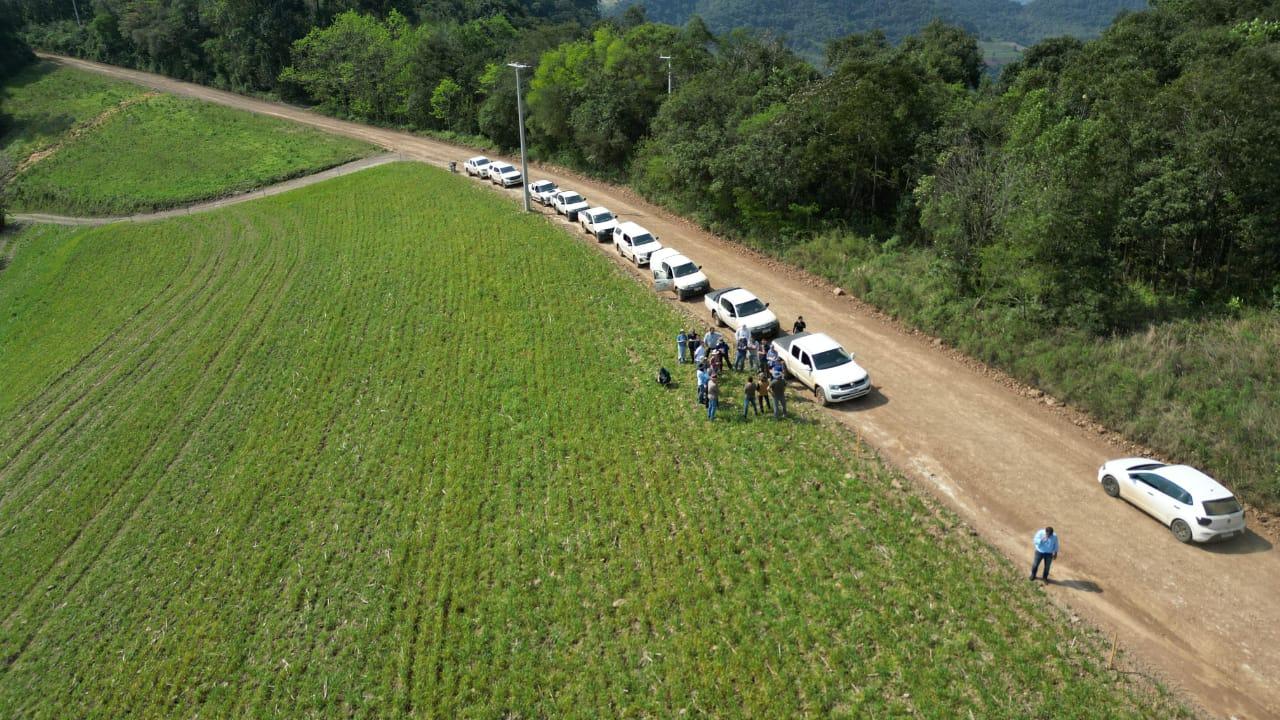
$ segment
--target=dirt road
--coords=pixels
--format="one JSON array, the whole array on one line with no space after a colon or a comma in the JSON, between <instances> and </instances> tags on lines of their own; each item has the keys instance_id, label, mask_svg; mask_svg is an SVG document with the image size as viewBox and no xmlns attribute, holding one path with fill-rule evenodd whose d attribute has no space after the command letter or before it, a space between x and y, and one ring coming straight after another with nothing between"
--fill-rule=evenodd
<instances>
[{"instance_id":1,"label":"dirt road","mask_svg":"<svg viewBox=\"0 0 1280 720\"><path fill-rule=\"evenodd\" d=\"M831 411L898 466L930 488L1018 566L1029 565L1031 534L1042 525L1053 524L1062 536L1062 557L1053 567L1059 582L1044 591L1118 637L1121 644L1214 714L1259 719L1280 717L1280 555L1268 540L1256 534L1220 547L1180 546L1165 529L1130 506L1105 496L1094 479L1099 463L1124 452L1094 431L1075 425L1062 414L1016 392L921 338L904 332L804 274L777 266L636 199L630 192L535 165L532 178L548 177L643 225L703 264L715 286L744 285L771 303L786 328L801 313L812 330L828 332L858 354L859 362L869 369L879 392ZM294 107L261 101L138 72L64 58L65 63L162 90L287 119L369 141L410 158L439 165L472 154L445 143L329 118Z\"/></svg>"}]
</instances>

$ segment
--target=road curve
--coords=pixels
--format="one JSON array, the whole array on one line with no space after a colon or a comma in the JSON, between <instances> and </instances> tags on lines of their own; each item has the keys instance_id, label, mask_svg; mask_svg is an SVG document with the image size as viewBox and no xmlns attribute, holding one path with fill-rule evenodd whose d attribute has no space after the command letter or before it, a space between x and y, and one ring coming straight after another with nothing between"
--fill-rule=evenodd
<instances>
[{"instance_id":1,"label":"road curve","mask_svg":"<svg viewBox=\"0 0 1280 720\"><path fill-rule=\"evenodd\" d=\"M14 222L71 226L97 226L121 222L145 222L195 214L275 195L405 158L392 153L384 153L350 162L321 171L243 193L155 212L118 216L83 217L38 213L17 213L8 215Z\"/></svg>"},{"instance_id":2,"label":"road curve","mask_svg":"<svg viewBox=\"0 0 1280 720\"><path fill-rule=\"evenodd\" d=\"M811 329L829 333L851 349L870 372L879 392L831 411L898 467L930 489L1019 567L1030 564L1032 532L1046 524L1055 525L1062 537L1062 557L1053 567L1059 582L1044 589L1052 598L1116 635L1123 647L1216 716L1259 719L1280 717L1280 555L1268 540L1252 532L1244 539L1217 547L1182 546L1166 530L1127 504L1107 498L1096 483L1096 469L1103 460L1123 454L1124 450L1057 411L1022 395L922 338L905 332L848 297L836 297L827 284L706 233L620 189L550 167L532 165L532 175L576 188L593 201L640 223L705 266L716 286L743 285L767 300L785 323L803 313ZM471 155L467 149L401 132L342 121L291 106L254 99L149 74L74 59L56 58L58 62L169 92L294 121L376 144L409 158L439 165Z\"/></svg>"}]
</instances>

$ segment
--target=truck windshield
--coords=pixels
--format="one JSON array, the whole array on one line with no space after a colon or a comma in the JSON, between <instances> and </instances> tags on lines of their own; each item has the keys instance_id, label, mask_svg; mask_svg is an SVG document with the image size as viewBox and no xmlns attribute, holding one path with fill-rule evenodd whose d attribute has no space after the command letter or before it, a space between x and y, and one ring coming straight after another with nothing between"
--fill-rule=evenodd
<instances>
[{"instance_id":1,"label":"truck windshield","mask_svg":"<svg viewBox=\"0 0 1280 720\"><path fill-rule=\"evenodd\" d=\"M691 262L689 262L674 268L673 272L675 277L684 277L698 272L698 267Z\"/></svg>"},{"instance_id":2,"label":"truck windshield","mask_svg":"<svg viewBox=\"0 0 1280 720\"><path fill-rule=\"evenodd\" d=\"M562 196L562 202L565 204L575 204L583 201L581 196L575 193L571 193Z\"/></svg>"},{"instance_id":3,"label":"truck windshield","mask_svg":"<svg viewBox=\"0 0 1280 720\"><path fill-rule=\"evenodd\" d=\"M593 216L592 221L594 222L601 223L606 222L614 218L609 211L605 211L597 214Z\"/></svg>"},{"instance_id":4,"label":"truck windshield","mask_svg":"<svg viewBox=\"0 0 1280 720\"><path fill-rule=\"evenodd\" d=\"M744 317L757 314L764 311L767 307L758 299L753 299L737 305L736 310L738 317Z\"/></svg>"},{"instance_id":5,"label":"truck windshield","mask_svg":"<svg viewBox=\"0 0 1280 720\"><path fill-rule=\"evenodd\" d=\"M1215 500L1208 500L1203 503L1207 514L1213 516L1229 515L1241 511L1241 506L1233 496Z\"/></svg>"},{"instance_id":6,"label":"truck windshield","mask_svg":"<svg viewBox=\"0 0 1280 720\"><path fill-rule=\"evenodd\" d=\"M655 242L654 238L646 233L633 238L633 245L639 246Z\"/></svg>"},{"instance_id":7,"label":"truck windshield","mask_svg":"<svg viewBox=\"0 0 1280 720\"><path fill-rule=\"evenodd\" d=\"M815 354L813 358L815 365L815 369L822 370L833 368L852 362L852 358L841 348L835 348Z\"/></svg>"}]
</instances>

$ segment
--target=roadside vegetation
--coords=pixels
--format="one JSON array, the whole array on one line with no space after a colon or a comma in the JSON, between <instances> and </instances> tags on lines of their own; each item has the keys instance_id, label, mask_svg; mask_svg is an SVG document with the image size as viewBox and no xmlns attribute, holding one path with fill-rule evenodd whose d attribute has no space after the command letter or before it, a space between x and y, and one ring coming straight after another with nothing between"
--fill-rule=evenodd
<instances>
[{"instance_id":1,"label":"roadside vegetation","mask_svg":"<svg viewBox=\"0 0 1280 720\"><path fill-rule=\"evenodd\" d=\"M0 151L16 170L6 190L11 211L37 211L76 215L106 215L151 211L234 194L328 168L370 154L374 149L366 143L333 136L290 123L197 101L145 92L137 86L99 79L90 73L41 63L27 69L4 86L4 107L11 115L11 129L0 138Z\"/></svg>"},{"instance_id":2,"label":"roadside vegetation","mask_svg":"<svg viewBox=\"0 0 1280 720\"><path fill-rule=\"evenodd\" d=\"M20 717L257 715L288 707L291 715L523 717L680 715L872 717L889 715L1112 718L1187 715L1158 690L1107 670L1097 637L1066 620L1012 567L803 403L797 420L706 421L687 377L672 391L652 382L683 318L589 246L495 195L430 167L389 165L285 195L178 220L80 230L31 226L19 235L20 250L0 285L0 513L0 705Z\"/></svg>"}]
</instances>

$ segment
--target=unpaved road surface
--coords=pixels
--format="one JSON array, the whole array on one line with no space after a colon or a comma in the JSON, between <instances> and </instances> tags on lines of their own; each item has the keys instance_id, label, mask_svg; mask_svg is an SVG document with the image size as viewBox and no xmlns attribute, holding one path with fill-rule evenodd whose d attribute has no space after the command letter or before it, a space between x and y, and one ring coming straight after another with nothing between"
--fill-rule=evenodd
<instances>
[{"instance_id":1,"label":"unpaved road surface","mask_svg":"<svg viewBox=\"0 0 1280 720\"><path fill-rule=\"evenodd\" d=\"M1265 537L1255 534L1218 547L1180 546L1164 527L1122 502L1109 499L1096 484L1096 470L1103 461L1125 452L1096 431L1075 425L1068 416L1019 393L921 337L907 333L848 298L833 296L830 286L716 238L618 188L586 180L552 168L533 166L530 174L578 189L591 200L643 225L702 264L716 286L745 285L770 303L786 327L801 313L812 330L829 333L858 355L859 362L868 368L879 392L831 411L900 468L931 489L1019 567L1030 565L1032 533L1045 524L1055 525L1062 538L1062 555L1053 568L1058 583L1044 589L1051 597L1110 632L1143 663L1215 715L1257 719L1280 718L1280 554ZM403 133L337 120L293 107L261 101L153 75L75 60L59 61L157 89L295 121L374 143L409 158L440 165L472 155L465 149Z\"/></svg>"},{"instance_id":2,"label":"unpaved road surface","mask_svg":"<svg viewBox=\"0 0 1280 720\"><path fill-rule=\"evenodd\" d=\"M71 226L97 226L121 222L145 222L195 214L275 195L373 167L404 159L397 154L385 153L354 161L319 172L285 181L248 192L161 211L120 216L85 217L56 215L43 213L17 213L10 216L15 222L49 224Z\"/></svg>"}]
</instances>

